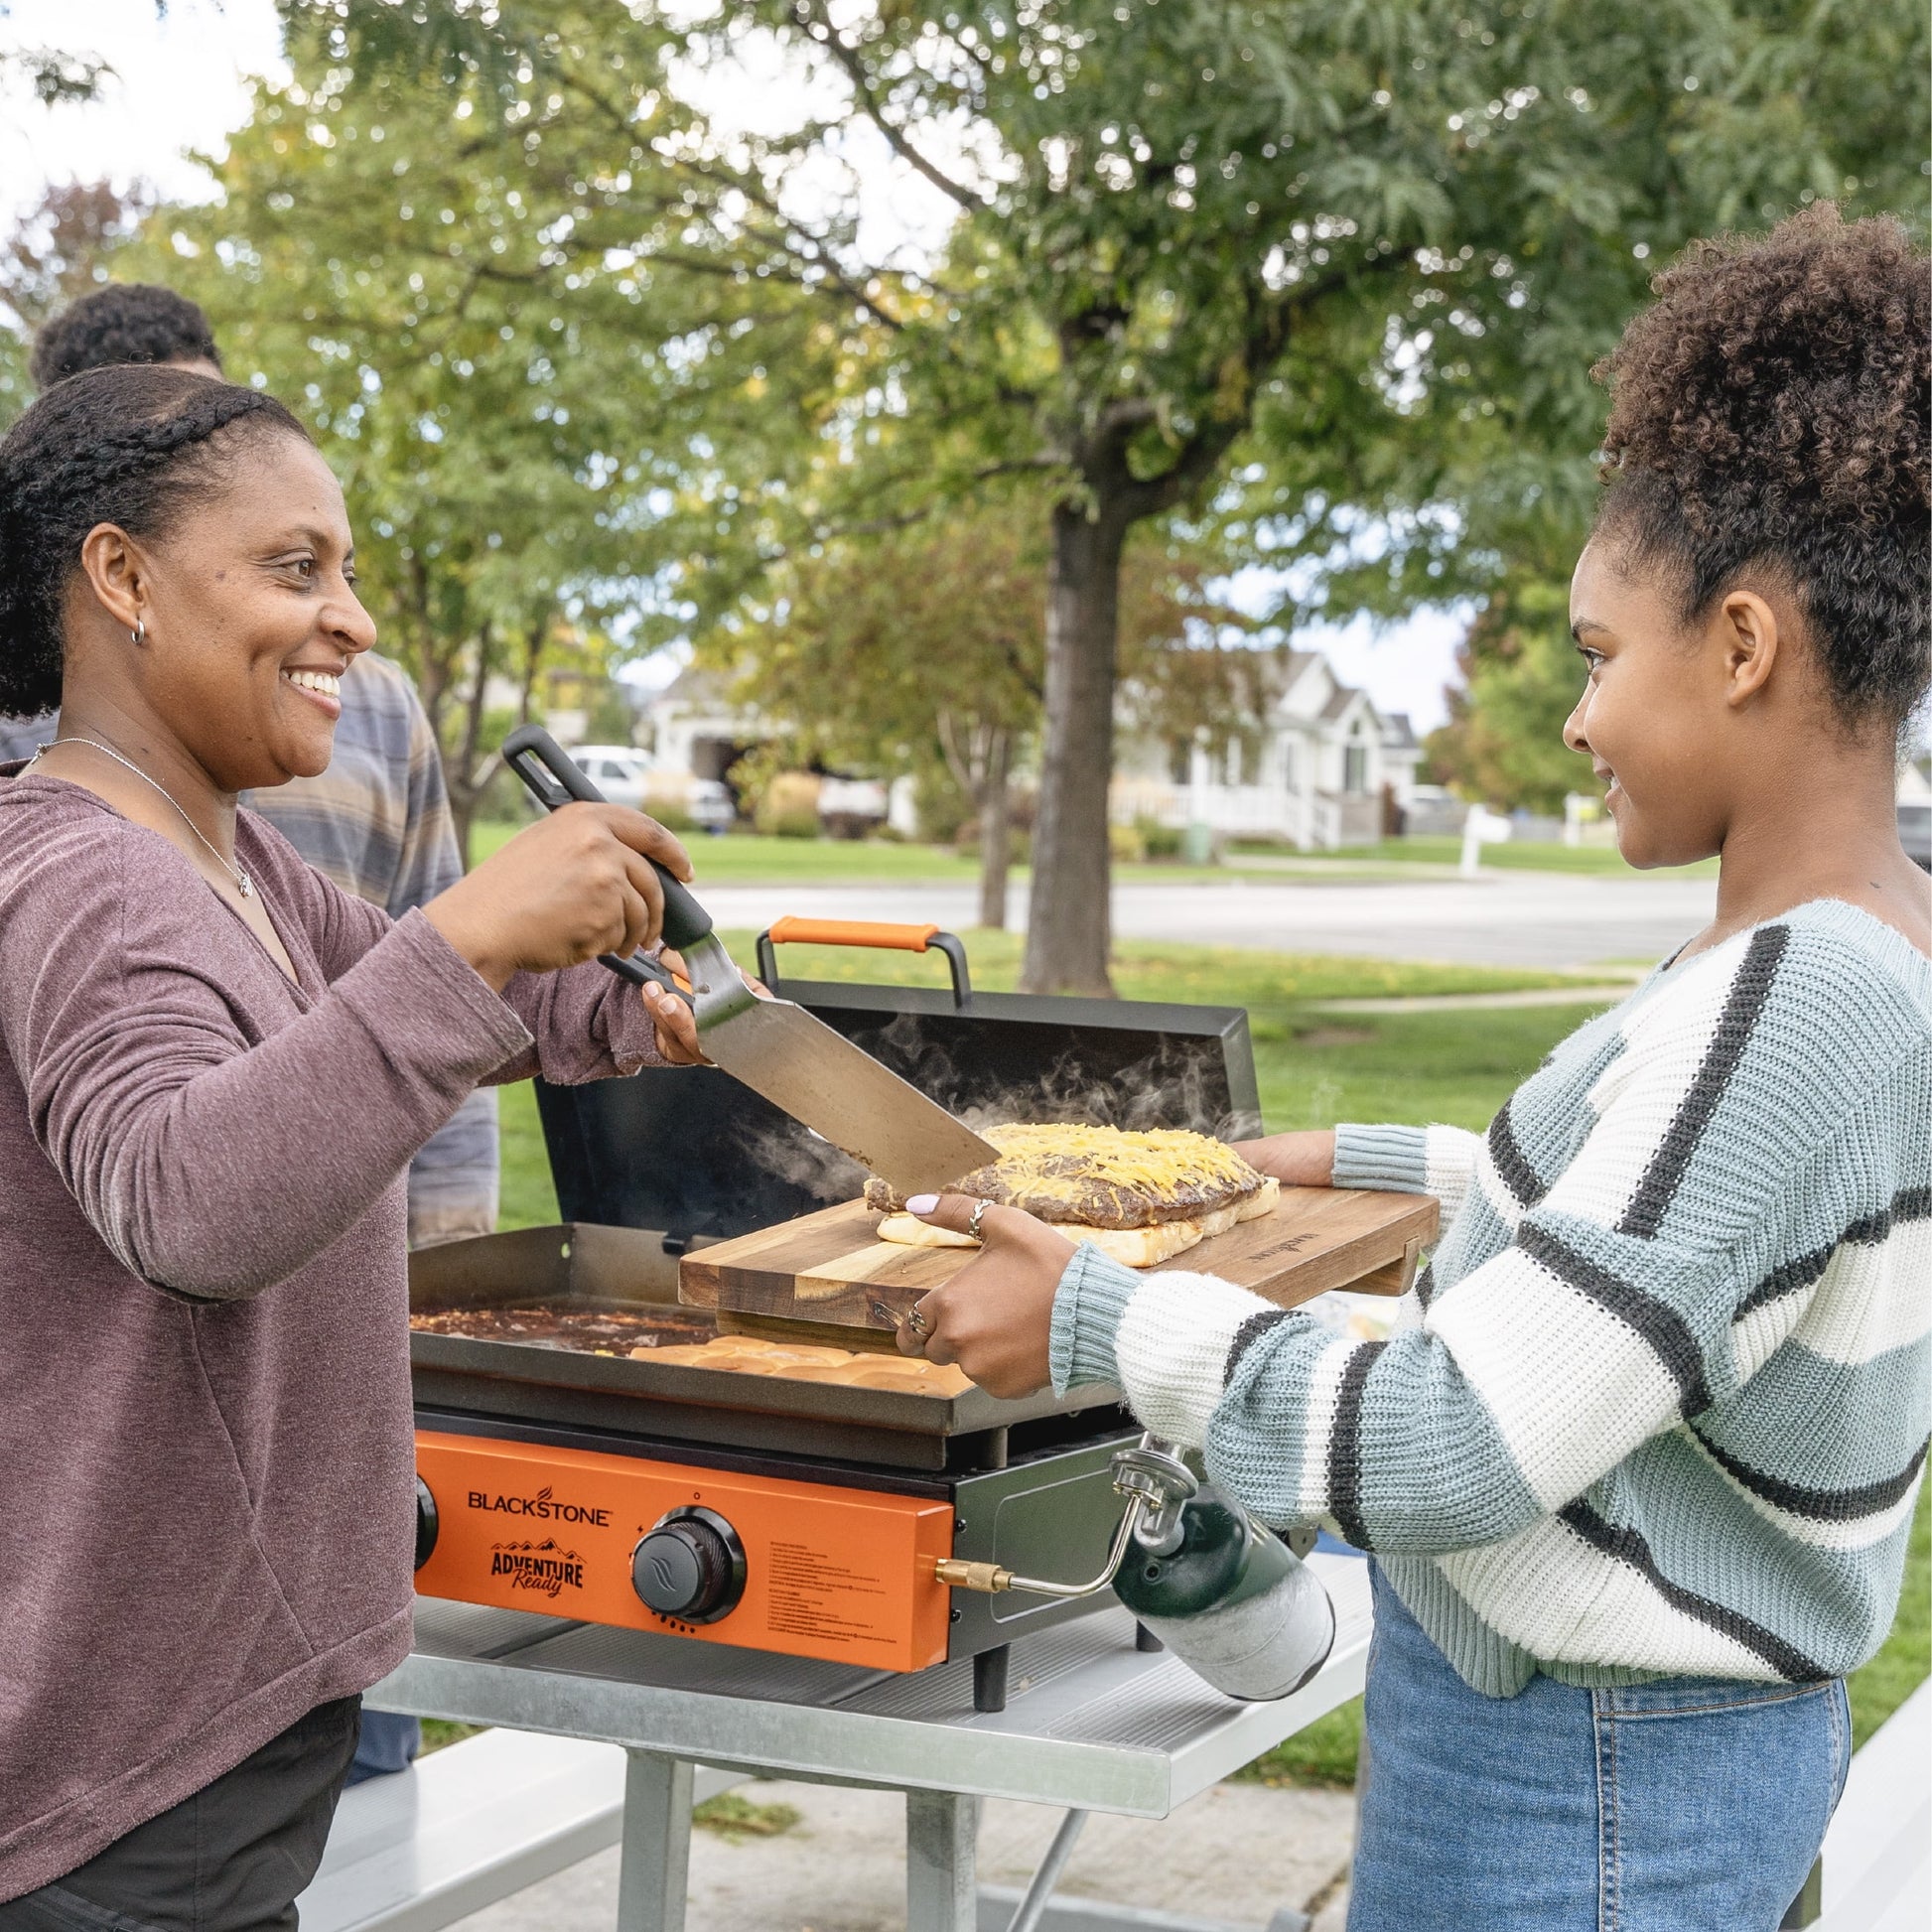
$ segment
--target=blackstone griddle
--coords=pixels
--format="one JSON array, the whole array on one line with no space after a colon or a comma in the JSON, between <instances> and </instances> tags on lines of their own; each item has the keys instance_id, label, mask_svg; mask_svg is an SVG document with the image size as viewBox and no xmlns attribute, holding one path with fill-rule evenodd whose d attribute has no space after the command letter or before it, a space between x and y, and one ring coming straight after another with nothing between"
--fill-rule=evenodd
<instances>
[{"instance_id":1,"label":"blackstone griddle","mask_svg":"<svg viewBox=\"0 0 1932 1932\"><path fill-rule=\"evenodd\" d=\"M1109 1474L1113 1451L1135 1435L1110 1389L1000 1402L974 1389L948 1397L732 1372L522 1340L412 1333L419 1475L418 1590L427 1595L678 1635L700 1642L903 1671L971 1657L980 1706L1000 1708L1010 1639L1112 1600L981 1594L939 1583L935 1566L948 1559L1045 1577L1087 1576L1103 1566L1122 1511ZM856 1195L864 1173L718 1068L679 1068L576 1087L538 1086L539 1106L565 1223L427 1250L411 1258L411 1309L604 1309L664 1317L669 1338L688 1342L692 1311L676 1309L677 1258L693 1247ZM969 1122L1074 1118L1241 1134L1259 1126L1246 1015L1235 1010L972 993L955 940L952 990L792 982L784 993Z\"/></svg>"}]
</instances>

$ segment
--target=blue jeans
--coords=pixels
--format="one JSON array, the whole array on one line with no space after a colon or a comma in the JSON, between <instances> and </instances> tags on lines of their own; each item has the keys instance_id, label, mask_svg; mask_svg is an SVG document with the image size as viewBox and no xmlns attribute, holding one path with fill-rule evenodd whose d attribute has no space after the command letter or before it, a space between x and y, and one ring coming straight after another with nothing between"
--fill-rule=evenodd
<instances>
[{"instance_id":1,"label":"blue jeans","mask_svg":"<svg viewBox=\"0 0 1932 1932\"><path fill-rule=\"evenodd\" d=\"M401 1772L420 1752L422 1731L417 1718L366 1709L362 1710L360 1733L346 1783L352 1787L373 1777Z\"/></svg>"},{"instance_id":2,"label":"blue jeans","mask_svg":"<svg viewBox=\"0 0 1932 1932\"><path fill-rule=\"evenodd\" d=\"M1539 1675L1514 1699L1488 1699L1465 1686L1372 1565L1376 1616L1366 1698L1365 1787L1347 1932L1773 1932L1805 1882L1850 1768L1850 1719L1843 1682L1801 1686L1677 1677L1619 1689L1582 1690Z\"/></svg>"}]
</instances>

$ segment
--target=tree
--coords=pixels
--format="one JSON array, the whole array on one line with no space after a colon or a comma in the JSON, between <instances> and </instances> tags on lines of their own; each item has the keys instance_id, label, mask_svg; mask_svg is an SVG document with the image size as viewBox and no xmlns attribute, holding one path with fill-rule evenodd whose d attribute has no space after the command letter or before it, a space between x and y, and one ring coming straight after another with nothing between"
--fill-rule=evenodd
<instances>
[{"instance_id":1,"label":"tree","mask_svg":"<svg viewBox=\"0 0 1932 1932\"><path fill-rule=\"evenodd\" d=\"M787 722L797 757L896 774L917 772L939 759L973 809L980 853L980 925L1006 925L1013 778L1042 716L1047 563L1042 520L1032 502L1011 498L984 507L818 545L775 567L764 599L705 640L708 659L734 672L764 713ZM1205 721L1225 715L1231 680L1217 667L1240 653L1187 646L1246 626L1207 595L1208 560L1147 544L1131 553L1123 579L1122 637L1125 664L1166 706Z\"/></svg>"},{"instance_id":2,"label":"tree","mask_svg":"<svg viewBox=\"0 0 1932 1932\"><path fill-rule=\"evenodd\" d=\"M841 107L783 139L658 143L655 151L681 211L638 244L666 261L681 249L811 295L843 347L841 404L823 424L845 459L818 499L766 495L776 532L752 545L756 564L818 533L903 516L920 502L971 500L993 478L1029 473L1044 485L1049 540L1042 785L1025 984L1037 990L1107 986L1107 826L1123 553L1136 525L1209 514L1258 556L1303 561L1338 601L1387 608L1497 580L1511 539L1576 529L1585 511L1600 406L1584 373L1642 296L1647 269L1700 230L1771 219L1808 194L1839 194L1868 206L1918 206L1926 22L1905 0L1873 0L1856 12L1779 0L1657 0L1642 9L1568 8L1542 0L1420 0L1374 7L1209 0L898 0L835 16L827 0L725 0L685 38L722 47L750 26L776 33L841 89ZM867 258L852 198L801 216L786 182L805 155L841 160L862 129L960 211L948 249L930 268ZM345 39L394 52L410 38L466 71L526 59L532 16L423 0L409 15L378 0L314 0ZM589 36L619 31L616 8L570 16Z\"/></svg>"},{"instance_id":3,"label":"tree","mask_svg":"<svg viewBox=\"0 0 1932 1932\"><path fill-rule=\"evenodd\" d=\"M0 245L0 430L27 404L32 388L28 365L34 333L59 310L107 280L109 259L133 237L153 203L150 194L138 185L123 194L106 183L50 185L39 204L20 216L11 235Z\"/></svg>"},{"instance_id":4,"label":"tree","mask_svg":"<svg viewBox=\"0 0 1932 1932\"><path fill-rule=\"evenodd\" d=\"M1131 527L1206 503L1243 438L1263 467L1262 487L1302 555L1318 554L1370 513L1432 501L1457 474L1454 450L1417 446L1420 420L1440 443L1464 405L1501 416L1511 444L1528 452L1587 451L1597 418L1582 374L1643 290L1632 237L1660 256L1696 230L1844 182L1848 147L1875 156L1868 113L1859 131L1806 118L1813 101L1833 93L1803 64L1846 35L1777 5L1728 12L1691 0L1622 15L1504 0L1471 13L1462 0L1377 9L1101 0L913 0L836 21L826 0L773 0L759 16L807 45L848 89L849 112L962 210L948 259L895 310L892 348L913 412L946 426L967 459L952 477L892 476L895 491L969 483L993 469L1033 467L1052 482L1044 757L1026 983L1038 989L1104 987L1107 951L1106 817L1117 666L1119 562Z\"/></svg>"},{"instance_id":5,"label":"tree","mask_svg":"<svg viewBox=\"0 0 1932 1932\"><path fill-rule=\"evenodd\" d=\"M862 540L845 539L786 560L772 575L769 600L707 639L706 656L735 672L765 714L784 721L798 758L840 765L860 765L895 776L941 759L978 820L981 878L979 924L1005 926L1011 829L1010 784L1017 752L1036 724L1040 700L1039 556L1031 518L1007 506L945 523L918 523Z\"/></svg>"},{"instance_id":6,"label":"tree","mask_svg":"<svg viewBox=\"0 0 1932 1932\"><path fill-rule=\"evenodd\" d=\"M386 642L414 671L443 744L457 824L464 836L495 769L494 741L518 715L491 710L495 679L509 679L521 716L559 639L604 651L611 621L648 612L667 563L717 540L717 495L733 497L775 434L763 396L792 401L816 364L814 318L784 315L760 284L696 267L660 273L630 246L667 216L654 149L688 140L687 120L663 82L670 36L619 13L578 41L559 40L543 65L445 75L396 66L357 70L335 34L300 25L291 41L292 82L258 89L252 115L215 171L221 199L207 207L161 209L127 266L199 298L214 320L232 377L271 387L308 420L345 484L367 590ZM546 8L543 19L567 36L569 10ZM729 475L715 492L703 481L729 455ZM793 386L765 377L769 359Z\"/></svg>"}]
</instances>

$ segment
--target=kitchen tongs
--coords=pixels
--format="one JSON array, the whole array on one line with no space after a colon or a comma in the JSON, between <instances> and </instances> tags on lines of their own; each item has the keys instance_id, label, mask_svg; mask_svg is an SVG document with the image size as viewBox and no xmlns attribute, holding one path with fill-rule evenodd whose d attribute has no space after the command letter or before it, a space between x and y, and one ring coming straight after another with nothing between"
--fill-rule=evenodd
<instances>
[{"instance_id":1,"label":"kitchen tongs","mask_svg":"<svg viewBox=\"0 0 1932 1932\"><path fill-rule=\"evenodd\" d=\"M644 956L602 955L600 964L635 985L651 979L690 1001L701 1045L706 1057L880 1176L902 1195L942 1189L969 1172L997 1160L996 1150L924 1095L796 1003L756 995L715 934L709 915L680 882L653 861L664 892L663 942L682 954L691 983L688 995L665 967ZM581 768L539 727L525 726L510 734L501 749L505 760L547 811L573 801L607 802Z\"/></svg>"}]
</instances>

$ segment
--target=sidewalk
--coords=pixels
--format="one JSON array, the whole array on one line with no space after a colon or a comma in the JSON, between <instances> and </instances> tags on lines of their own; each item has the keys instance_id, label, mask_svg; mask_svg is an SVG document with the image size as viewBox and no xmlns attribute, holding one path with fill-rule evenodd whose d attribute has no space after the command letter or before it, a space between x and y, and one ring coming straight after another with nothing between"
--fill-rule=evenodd
<instances>
[{"instance_id":1,"label":"sidewalk","mask_svg":"<svg viewBox=\"0 0 1932 1932\"><path fill-rule=\"evenodd\" d=\"M1616 983L1589 984L1580 981L1574 986L1493 993L1348 998L1308 1002L1310 1011L1363 1015L1424 1013L1565 1007L1588 1005L1611 1006L1626 998L1639 978L1634 972L1628 980Z\"/></svg>"},{"instance_id":2,"label":"sidewalk","mask_svg":"<svg viewBox=\"0 0 1932 1932\"><path fill-rule=\"evenodd\" d=\"M1346 1910L1345 1868L1353 1844L1353 1794L1226 1783L1162 1822L1095 1815L1081 1835L1060 1893L1264 1927L1285 1902L1305 1909L1319 1899L1314 1932L1341 1932ZM694 1932L902 1932L904 1921L903 1803L897 1794L784 1782L741 1786L740 1795L758 1805L790 1805L801 1822L780 1835L728 1842L709 1830L693 1832L688 1918ZM618 1854L613 1850L461 1922L458 1932L608 1932L618 1905ZM1033 1806L994 1801L983 1812L979 1876L983 1884L1024 1887L1062 1815Z\"/></svg>"}]
</instances>

